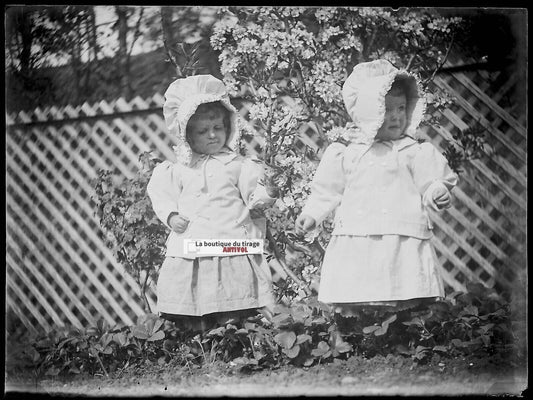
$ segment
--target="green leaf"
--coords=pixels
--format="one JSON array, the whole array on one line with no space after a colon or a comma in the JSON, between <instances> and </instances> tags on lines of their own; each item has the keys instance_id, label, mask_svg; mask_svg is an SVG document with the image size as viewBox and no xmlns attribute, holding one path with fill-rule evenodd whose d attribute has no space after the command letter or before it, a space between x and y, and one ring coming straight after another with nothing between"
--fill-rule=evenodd
<instances>
[{"instance_id":1,"label":"green leaf","mask_svg":"<svg viewBox=\"0 0 533 400\"><path fill-rule=\"evenodd\" d=\"M418 317L414 317L411 321L402 322L402 324L409 326L414 325L419 327L423 327L424 325L422 320Z\"/></svg>"},{"instance_id":2,"label":"green leaf","mask_svg":"<svg viewBox=\"0 0 533 400\"><path fill-rule=\"evenodd\" d=\"M152 329L151 333L153 334L158 331L161 327L163 325L164 321L163 319L160 319L156 320Z\"/></svg>"},{"instance_id":3,"label":"green leaf","mask_svg":"<svg viewBox=\"0 0 533 400\"><path fill-rule=\"evenodd\" d=\"M383 320L382 326L387 326L393 322L397 320L397 316L398 315L394 314L388 318L384 321Z\"/></svg>"},{"instance_id":4,"label":"green leaf","mask_svg":"<svg viewBox=\"0 0 533 400\"><path fill-rule=\"evenodd\" d=\"M54 366L53 366L47 370L45 374L45 375L50 376L56 376L60 373L60 369Z\"/></svg>"},{"instance_id":5,"label":"green leaf","mask_svg":"<svg viewBox=\"0 0 533 400\"><path fill-rule=\"evenodd\" d=\"M275 326L280 327L284 327L291 323L292 319L290 315L286 313L282 313L282 314L277 315L272 318L272 322Z\"/></svg>"},{"instance_id":6,"label":"green leaf","mask_svg":"<svg viewBox=\"0 0 533 400\"><path fill-rule=\"evenodd\" d=\"M416 347L415 352L416 354L425 352L429 352L431 349L430 347L422 346L421 347L420 345Z\"/></svg>"},{"instance_id":7,"label":"green leaf","mask_svg":"<svg viewBox=\"0 0 533 400\"><path fill-rule=\"evenodd\" d=\"M105 348L112 340L113 339L113 335L108 333L104 333L100 339L99 343Z\"/></svg>"},{"instance_id":8,"label":"green leaf","mask_svg":"<svg viewBox=\"0 0 533 400\"><path fill-rule=\"evenodd\" d=\"M249 331L257 331L257 324L255 323L246 321L243 325L245 329L247 329Z\"/></svg>"},{"instance_id":9,"label":"green leaf","mask_svg":"<svg viewBox=\"0 0 533 400\"><path fill-rule=\"evenodd\" d=\"M347 342L343 341L343 342L338 343L335 345L335 349L340 353L344 353L349 352L353 350L352 345Z\"/></svg>"},{"instance_id":10,"label":"green leaf","mask_svg":"<svg viewBox=\"0 0 533 400\"><path fill-rule=\"evenodd\" d=\"M386 325L381 326L383 327L377 327L379 328L373 331L375 332L373 332L375 336L381 336L385 334L387 332L388 328L388 324Z\"/></svg>"},{"instance_id":11,"label":"green leaf","mask_svg":"<svg viewBox=\"0 0 533 400\"><path fill-rule=\"evenodd\" d=\"M309 317L309 312L306 312L302 310L293 310L291 313L292 317L295 322L298 322L303 323L306 318Z\"/></svg>"},{"instance_id":12,"label":"green leaf","mask_svg":"<svg viewBox=\"0 0 533 400\"><path fill-rule=\"evenodd\" d=\"M296 341L296 335L294 332L290 331L285 331L278 333L274 338L274 340L281 346L286 349L290 349L294 344Z\"/></svg>"},{"instance_id":13,"label":"green leaf","mask_svg":"<svg viewBox=\"0 0 533 400\"><path fill-rule=\"evenodd\" d=\"M30 349L30 351L33 363L37 363L40 359L41 357L40 353L36 351L32 346Z\"/></svg>"},{"instance_id":14,"label":"green leaf","mask_svg":"<svg viewBox=\"0 0 533 400\"><path fill-rule=\"evenodd\" d=\"M305 334L301 334L297 336L296 344L301 344L308 341L309 342L313 341L312 340L312 337L309 335Z\"/></svg>"},{"instance_id":15,"label":"green leaf","mask_svg":"<svg viewBox=\"0 0 533 400\"><path fill-rule=\"evenodd\" d=\"M469 305L465 307L463 311L463 315L468 315L477 316L478 314L478 309L476 306L472 305Z\"/></svg>"},{"instance_id":16,"label":"green leaf","mask_svg":"<svg viewBox=\"0 0 533 400\"><path fill-rule=\"evenodd\" d=\"M380 326L376 325L371 325L373 326L368 326L363 328L363 333L366 334L370 334L377 330L381 328Z\"/></svg>"},{"instance_id":17,"label":"green leaf","mask_svg":"<svg viewBox=\"0 0 533 400\"><path fill-rule=\"evenodd\" d=\"M448 348L446 346L436 345L438 346L434 346L432 350L435 351L444 353L448 352Z\"/></svg>"},{"instance_id":18,"label":"green leaf","mask_svg":"<svg viewBox=\"0 0 533 400\"><path fill-rule=\"evenodd\" d=\"M118 332L120 333L116 333L112 334L112 340L116 342L119 346L123 347L128 345L128 343L127 334L124 332Z\"/></svg>"},{"instance_id":19,"label":"green leaf","mask_svg":"<svg viewBox=\"0 0 533 400\"><path fill-rule=\"evenodd\" d=\"M290 358L294 358L297 357L300 351L300 347L297 343L296 345L289 349L283 348L282 351L284 353Z\"/></svg>"},{"instance_id":20,"label":"green leaf","mask_svg":"<svg viewBox=\"0 0 533 400\"><path fill-rule=\"evenodd\" d=\"M133 336L139 339L147 340L150 336L149 331L148 333L144 327L141 327L137 326L133 328L132 333Z\"/></svg>"},{"instance_id":21,"label":"green leaf","mask_svg":"<svg viewBox=\"0 0 533 400\"><path fill-rule=\"evenodd\" d=\"M311 352L312 355L316 357L320 357L325 355L325 354L329 352L330 348L330 347L326 342L322 341L318 343L317 348L313 349Z\"/></svg>"},{"instance_id":22,"label":"green leaf","mask_svg":"<svg viewBox=\"0 0 533 400\"><path fill-rule=\"evenodd\" d=\"M208 337L216 336L223 337L226 329L226 328L222 326L217 328L216 328L209 331L207 334Z\"/></svg>"},{"instance_id":23,"label":"green leaf","mask_svg":"<svg viewBox=\"0 0 533 400\"><path fill-rule=\"evenodd\" d=\"M308 367L312 365L314 361L314 358L308 358L303 362L303 366Z\"/></svg>"},{"instance_id":24,"label":"green leaf","mask_svg":"<svg viewBox=\"0 0 533 400\"><path fill-rule=\"evenodd\" d=\"M317 325L326 323L328 321L323 317L318 317L312 320L312 322L313 324Z\"/></svg>"},{"instance_id":25,"label":"green leaf","mask_svg":"<svg viewBox=\"0 0 533 400\"><path fill-rule=\"evenodd\" d=\"M165 333L162 331L157 331L156 333L150 336L150 337L146 340L151 342L161 340L165 338Z\"/></svg>"}]
</instances>

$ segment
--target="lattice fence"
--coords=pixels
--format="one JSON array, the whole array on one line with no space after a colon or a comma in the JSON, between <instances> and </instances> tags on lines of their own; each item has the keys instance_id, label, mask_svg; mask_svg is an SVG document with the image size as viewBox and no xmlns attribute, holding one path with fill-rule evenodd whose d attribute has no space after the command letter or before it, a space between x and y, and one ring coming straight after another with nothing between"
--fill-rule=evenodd
<instances>
[{"instance_id":1,"label":"lattice fence","mask_svg":"<svg viewBox=\"0 0 533 400\"><path fill-rule=\"evenodd\" d=\"M467 280L480 281L490 287L495 287L499 290L510 290L517 275L526 269L527 157L527 132L521 121L526 115L517 112L515 117L499 104L507 96L513 97L514 86L525 83L517 81L517 74L507 77L497 72L493 73L481 72L458 73L434 79L436 86L450 93L455 99L455 106L448 109L443 114L440 127L432 127L424 132L436 146L443 148L446 139L450 140L453 134L477 123L486 129L489 146L488 155L482 159L470 161L460 177L461 182L454 192L454 207L441 214L431 213L437 227L434 242L440 256L444 259L444 272L448 277L448 283L456 281L455 288L462 288Z\"/></svg>"},{"instance_id":2,"label":"lattice fence","mask_svg":"<svg viewBox=\"0 0 533 400\"><path fill-rule=\"evenodd\" d=\"M143 311L136 282L123 270L105 244L94 212L93 181L99 168L112 170L126 177L132 177L138 167L138 156L145 151L154 151L173 161L173 140L167 133L162 116L163 97L157 94L148 100L137 98L128 103L122 99L77 107L53 108L7 116L6 155L6 306L28 330L39 326L48 330L61 325L87 326L102 317L112 325L118 323L131 324ZM435 85L451 92L457 98L457 105L443 113L442 126L425 129L424 135L441 149L454 132L478 121L488 130L493 154L485 159L473 161L462 175L459 186L455 190L454 207L440 214L432 213L435 224L434 243L443 266L444 279L449 288L463 291L468 280L478 281L501 290L511 287L516 274L525 269L526 211L526 134L523 114L513 115L498 104L518 82L513 78L495 86L491 84L501 76L485 73L458 74L436 78ZM302 142L314 145L313 139L302 130ZM153 292L148 297L153 308L155 299ZM243 107L240 113L246 118L247 110Z\"/></svg>"}]
</instances>

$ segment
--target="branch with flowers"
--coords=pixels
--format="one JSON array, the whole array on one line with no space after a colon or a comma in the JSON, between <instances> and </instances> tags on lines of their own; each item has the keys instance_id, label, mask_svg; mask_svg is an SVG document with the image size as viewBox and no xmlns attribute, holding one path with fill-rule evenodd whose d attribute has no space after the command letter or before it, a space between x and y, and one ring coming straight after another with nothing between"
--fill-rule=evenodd
<instances>
[{"instance_id":1,"label":"branch with flowers","mask_svg":"<svg viewBox=\"0 0 533 400\"><path fill-rule=\"evenodd\" d=\"M260 157L276 172L275 179L281 190L281 197L273 208L266 211L272 236L283 256L288 258L294 271L310 284L314 278L332 227L332 220L328 218L307 242L291 233L293 224L310 192L310 184L322 148L334 141L349 141L354 129L345 111L341 95L342 84L355 65L360 62L381 58L387 59L398 67L407 69L419 76L423 88L427 88L438 70L445 62L453 45L453 38L461 29L461 18L444 18L427 9L402 9L342 7L228 7L221 10L210 39L213 49L218 52L224 82L233 96L242 96L248 108L248 122L246 135L254 136L263 148ZM437 93L430 98L430 109L434 115L450 103L442 100L446 95ZM310 132L317 146L311 146L306 136Z\"/></svg>"}]
</instances>

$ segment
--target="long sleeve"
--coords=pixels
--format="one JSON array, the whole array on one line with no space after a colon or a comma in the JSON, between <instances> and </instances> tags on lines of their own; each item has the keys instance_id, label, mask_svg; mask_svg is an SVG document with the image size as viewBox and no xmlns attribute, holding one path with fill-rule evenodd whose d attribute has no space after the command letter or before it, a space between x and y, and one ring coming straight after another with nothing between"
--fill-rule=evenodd
<instances>
[{"instance_id":1,"label":"long sleeve","mask_svg":"<svg viewBox=\"0 0 533 400\"><path fill-rule=\"evenodd\" d=\"M430 143L422 143L413 159L411 168L414 180L419 191L422 196L423 204L432 208L437 211L440 211L433 199L433 193L439 189L449 191L457 184L458 180L457 174L453 172L449 166L445 157Z\"/></svg>"},{"instance_id":2,"label":"long sleeve","mask_svg":"<svg viewBox=\"0 0 533 400\"><path fill-rule=\"evenodd\" d=\"M168 217L173 212L178 212L178 200L181 190L179 179L179 166L168 161L165 161L155 167L150 180L147 186L147 192L152 204L154 211L157 216L166 226L170 228L168 224Z\"/></svg>"},{"instance_id":3,"label":"long sleeve","mask_svg":"<svg viewBox=\"0 0 533 400\"><path fill-rule=\"evenodd\" d=\"M238 182L238 186L242 197L249 210L257 208L264 208L273 204L276 200L276 198L269 196L264 185L259 182L264 176L264 170L262 164L249 159L243 161Z\"/></svg>"},{"instance_id":4,"label":"long sleeve","mask_svg":"<svg viewBox=\"0 0 533 400\"><path fill-rule=\"evenodd\" d=\"M315 219L317 225L323 221L327 216L331 212L340 204L343 194L345 186L345 174L342 166L344 154L346 147L339 143L333 143L325 151L313 179L311 186L311 193L301 213L303 215L307 215Z\"/></svg>"}]
</instances>

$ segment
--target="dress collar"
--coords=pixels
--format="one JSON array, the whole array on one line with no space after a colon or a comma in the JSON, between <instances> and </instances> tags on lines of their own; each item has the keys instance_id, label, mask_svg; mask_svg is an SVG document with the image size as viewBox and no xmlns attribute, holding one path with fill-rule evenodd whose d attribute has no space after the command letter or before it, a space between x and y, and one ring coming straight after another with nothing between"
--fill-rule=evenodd
<instances>
[{"instance_id":1,"label":"dress collar","mask_svg":"<svg viewBox=\"0 0 533 400\"><path fill-rule=\"evenodd\" d=\"M396 150L398 151L404 148L412 145L418 142L411 136L407 136L404 136L399 139L393 141L391 140L377 140L373 143L380 143L386 146Z\"/></svg>"},{"instance_id":2,"label":"dress collar","mask_svg":"<svg viewBox=\"0 0 533 400\"><path fill-rule=\"evenodd\" d=\"M224 146L219 152L211 155L205 154L200 154L193 152L190 164L189 163L190 167L193 167L201 162L206 160L210 158L216 159L224 164L227 164L233 160L237 157L237 153Z\"/></svg>"}]
</instances>

